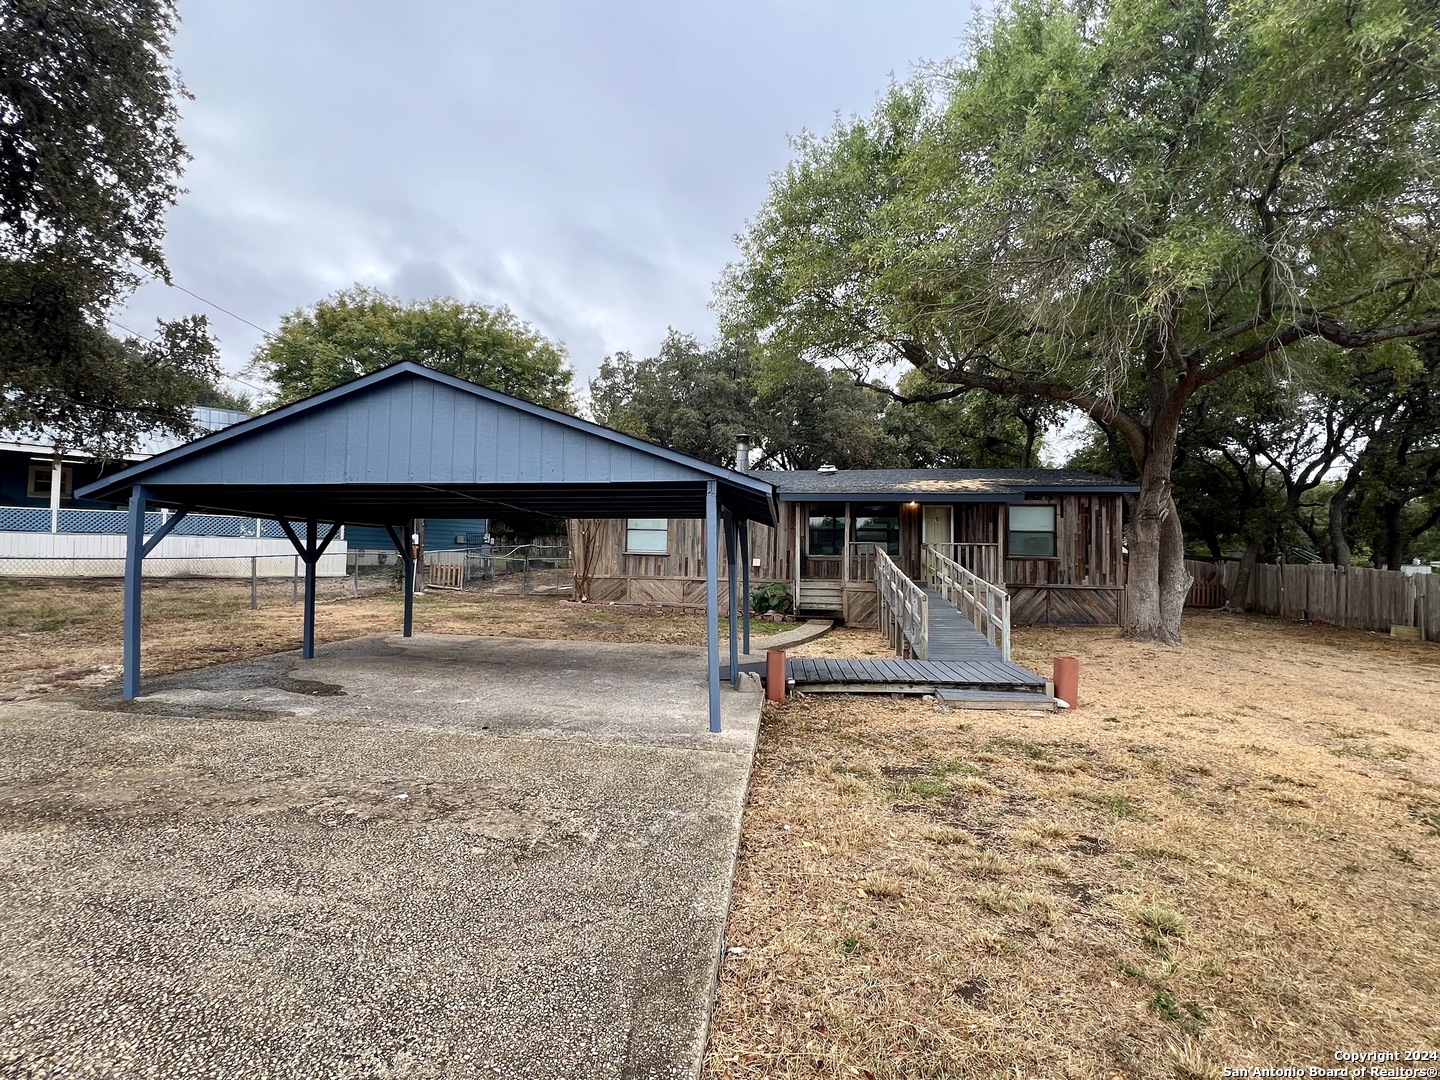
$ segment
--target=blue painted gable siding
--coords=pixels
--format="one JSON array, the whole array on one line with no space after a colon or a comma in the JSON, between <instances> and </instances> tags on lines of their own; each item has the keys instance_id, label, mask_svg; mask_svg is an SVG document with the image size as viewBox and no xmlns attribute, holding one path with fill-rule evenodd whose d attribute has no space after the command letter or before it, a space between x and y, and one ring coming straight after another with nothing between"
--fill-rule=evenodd
<instances>
[{"instance_id":1,"label":"blue painted gable siding","mask_svg":"<svg viewBox=\"0 0 1440 1080\"><path fill-rule=\"evenodd\" d=\"M251 436L241 435L198 458L184 458L159 466L145 480L152 484L333 484L356 483L516 484L693 481L696 473L686 466L428 379L393 379L283 421Z\"/></svg>"}]
</instances>

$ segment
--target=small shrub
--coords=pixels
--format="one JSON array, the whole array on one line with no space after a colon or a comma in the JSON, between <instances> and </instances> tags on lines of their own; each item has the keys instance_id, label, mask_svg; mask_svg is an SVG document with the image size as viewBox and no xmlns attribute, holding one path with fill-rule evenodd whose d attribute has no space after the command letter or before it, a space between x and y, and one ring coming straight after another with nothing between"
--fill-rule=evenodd
<instances>
[{"instance_id":1,"label":"small shrub","mask_svg":"<svg viewBox=\"0 0 1440 1080\"><path fill-rule=\"evenodd\" d=\"M753 614L761 615L773 612L786 615L793 610L793 598L788 586L783 582L770 582L753 589L751 595L751 610Z\"/></svg>"}]
</instances>

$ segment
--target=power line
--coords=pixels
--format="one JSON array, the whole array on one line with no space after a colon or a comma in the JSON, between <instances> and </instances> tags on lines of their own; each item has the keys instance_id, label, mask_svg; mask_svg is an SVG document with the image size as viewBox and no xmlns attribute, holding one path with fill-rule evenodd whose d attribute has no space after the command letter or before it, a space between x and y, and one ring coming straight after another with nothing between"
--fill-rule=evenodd
<instances>
[{"instance_id":1,"label":"power line","mask_svg":"<svg viewBox=\"0 0 1440 1080\"><path fill-rule=\"evenodd\" d=\"M166 281L158 275L139 264L131 260L133 266L153 279L161 281L169 287L176 289L225 314L257 330L267 338L273 339L275 335L260 325L193 291L172 281Z\"/></svg>"},{"instance_id":2,"label":"power line","mask_svg":"<svg viewBox=\"0 0 1440 1080\"><path fill-rule=\"evenodd\" d=\"M107 321L120 330L135 337L157 345L157 339L138 332L112 318L107 317ZM255 384L238 376L225 372L221 372L222 377L245 386L262 393L271 393L268 388Z\"/></svg>"}]
</instances>

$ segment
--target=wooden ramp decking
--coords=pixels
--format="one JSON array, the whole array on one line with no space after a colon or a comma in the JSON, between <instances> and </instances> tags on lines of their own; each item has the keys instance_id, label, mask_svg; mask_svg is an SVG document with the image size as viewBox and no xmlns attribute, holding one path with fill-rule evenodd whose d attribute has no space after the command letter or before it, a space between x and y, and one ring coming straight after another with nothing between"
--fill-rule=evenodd
<instances>
[{"instance_id":1,"label":"wooden ramp decking","mask_svg":"<svg viewBox=\"0 0 1440 1080\"><path fill-rule=\"evenodd\" d=\"M1046 679L1006 659L998 648L939 593L927 586L925 590L929 597L929 657L925 660L888 658L836 659L789 658L788 677L796 689L808 692L877 693L941 693L945 691L979 691L1002 695L1011 707L1022 706L1028 698L1038 707L1049 707L1054 701L1045 693ZM764 663L741 663L740 670L764 677ZM1001 699L991 697L988 701L993 708ZM722 669L722 678L729 678L728 665Z\"/></svg>"}]
</instances>

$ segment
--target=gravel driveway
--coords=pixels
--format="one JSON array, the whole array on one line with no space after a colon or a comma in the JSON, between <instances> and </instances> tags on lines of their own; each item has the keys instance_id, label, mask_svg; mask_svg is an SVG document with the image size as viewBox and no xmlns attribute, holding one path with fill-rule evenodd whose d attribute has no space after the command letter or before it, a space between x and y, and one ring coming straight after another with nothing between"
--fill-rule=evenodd
<instances>
[{"instance_id":1,"label":"gravel driveway","mask_svg":"<svg viewBox=\"0 0 1440 1080\"><path fill-rule=\"evenodd\" d=\"M706 734L702 653L690 648L488 638L384 636L330 645L304 665L292 654L156 680L131 708L104 694L0 706L0 1076L291 1077L690 1077L697 1071L759 712L759 695L725 693L725 735Z\"/></svg>"}]
</instances>

